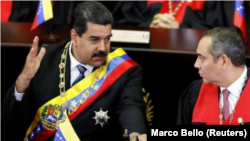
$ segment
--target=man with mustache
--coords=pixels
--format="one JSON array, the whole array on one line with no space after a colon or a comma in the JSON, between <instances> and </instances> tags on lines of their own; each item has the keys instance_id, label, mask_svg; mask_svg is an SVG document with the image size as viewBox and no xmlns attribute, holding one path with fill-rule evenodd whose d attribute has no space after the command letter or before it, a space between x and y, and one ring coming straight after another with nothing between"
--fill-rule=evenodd
<instances>
[{"instance_id":1,"label":"man with mustache","mask_svg":"<svg viewBox=\"0 0 250 141\"><path fill-rule=\"evenodd\" d=\"M198 56L196 61L194 67L198 69L202 80L198 80L193 82L180 98L179 109L177 123L186 125L191 124L220 125L241 125L250 123L250 82L249 78L250 70L245 64L245 49L241 37L233 29L219 27L207 31L203 34L196 51Z\"/></svg>"},{"instance_id":2,"label":"man with mustache","mask_svg":"<svg viewBox=\"0 0 250 141\"><path fill-rule=\"evenodd\" d=\"M140 141L146 141L146 125L145 102L143 101L141 77L142 68L127 55L122 49L118 49L110 54L110 42L113 17L106 7L98 2L91 1L82 3L77 6L74 12L74 22L73 27L70 32L71 40L47 47L42 47L38 52L38 47L39 37L34 38L32 47L27 57L23 70L3 100L2 117L5 122L3 126L11 128L11 134L15 133L16 136L5 135L10 140L70 140L75 141L80 140L89 141L112 140L122 140L123 134L126 129L130 135L130 140L136 140L137 137Z\"/></svg>"}]
</instances>

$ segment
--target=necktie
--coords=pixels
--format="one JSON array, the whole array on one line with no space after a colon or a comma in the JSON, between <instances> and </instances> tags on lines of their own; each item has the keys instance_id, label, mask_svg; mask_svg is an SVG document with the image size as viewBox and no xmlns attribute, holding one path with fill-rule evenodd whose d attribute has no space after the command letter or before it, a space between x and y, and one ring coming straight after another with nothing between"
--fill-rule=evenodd
<instances>
[{"instance_id":1,"label":"necktie","mask_svg":"<svg viewBox=\"0 0 250 141\"><path fill-rule=\"evenodd\" d=\"M84 67L80 65L77 66L77 67L80 73L79 75L72 84L72 86L73 86L85 77L84 74L84 73L87 69Z\"/></svg>"},{"instance_id":2,"label":"necktie","mask_svg":"<svg viewBox=\"0 0 250 141\"><path fill-rule=\"evenodd\" d=\"M222 93L223 93L223 103L224 101L223 110L223 115L225 121L230 114L229 109L229 104L228 97L230 92L226 89L224 89Z\"/></svg>"}]
</instances>

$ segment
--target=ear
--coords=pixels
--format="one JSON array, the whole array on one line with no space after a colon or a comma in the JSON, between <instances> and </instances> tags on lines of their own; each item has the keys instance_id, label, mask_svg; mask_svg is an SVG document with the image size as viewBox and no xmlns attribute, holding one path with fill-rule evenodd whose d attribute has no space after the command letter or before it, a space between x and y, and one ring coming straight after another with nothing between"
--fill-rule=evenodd
<instances>
[{"instance_id":1,"label":"ear","mask_svg":"<svg viewBox=\"0 0 250 141\"><path fill-rule=\"evenodd\" d=\"M77 39L78 35L76 31L73 29L71 29L70 33L71 31L70 35L71 33L71 39L74 45L75 44L77 43Z\"/></svg>"},{"instance_id":2,"label":"ear","mask_svg":"<svg viewBox=\"0 0 250 141\"><path fill-rule=\"evenodd\" d=\"M222 54L220 58L220 63L222 67L222 69L226 69L229 65L230 64L230 60L227 55L223 54Z\"/></svg>"}]
</instances>

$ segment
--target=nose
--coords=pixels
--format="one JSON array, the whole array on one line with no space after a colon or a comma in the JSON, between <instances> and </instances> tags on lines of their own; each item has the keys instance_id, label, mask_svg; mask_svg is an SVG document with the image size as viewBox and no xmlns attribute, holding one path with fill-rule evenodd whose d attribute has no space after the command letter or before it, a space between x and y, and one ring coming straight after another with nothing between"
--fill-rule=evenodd
<instances>
[{"instance_id":1,"label":"nose","mask_svg":"<svg viewBox=\"0 0 250 141\"><path fill-rule=\"evenodd\" d=\"M200 62L198 56L195 62L194 67L198 69L200 68Z\"/></svg>"},{"instance_id":2,"label":"nose","mask_svg":"<svg viewBox=\"0 0 250 141\"><path fill-rule=\"evenodd\" d=\"M98 49L100 50L98 51L106 52L106 50L107 46L106 48L107 45L103 39L101 42L100 40L100 44Z\"/></svg>"}]
</instances>

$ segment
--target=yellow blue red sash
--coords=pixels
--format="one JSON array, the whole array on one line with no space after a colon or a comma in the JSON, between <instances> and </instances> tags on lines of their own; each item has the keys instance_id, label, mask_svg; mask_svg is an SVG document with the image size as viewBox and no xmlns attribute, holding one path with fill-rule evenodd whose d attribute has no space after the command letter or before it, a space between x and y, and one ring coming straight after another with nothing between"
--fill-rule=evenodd
<instances>
[{"instance_id":1,"label":"yellow blue red sash","mask_svg":"<svg viewBox=\"0 0 250 141\"><path fill-rule=\"evenodd\" d=\"M99 78L93 87L92 81L93 82L98 72L98 69L82 80L71 88L66 91L66 96L68 100L68 108L70 112L69 116L65 118L66 113L62 111L62 103L60 95L49 101L39 108L33 121L26 133L25 140L31 141L46 140L57 132L56 137L58 134L57 130L61 122L64 123L70 124L70 121L75 118L93 102L123 74L130 68L138 64L132 60L120 47L113 52L108 55L106 63L102 66L102 70L99 76ZM72 140L71 135L65 135L65 140Z\"/></svg>"}]
</instances>

